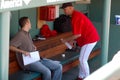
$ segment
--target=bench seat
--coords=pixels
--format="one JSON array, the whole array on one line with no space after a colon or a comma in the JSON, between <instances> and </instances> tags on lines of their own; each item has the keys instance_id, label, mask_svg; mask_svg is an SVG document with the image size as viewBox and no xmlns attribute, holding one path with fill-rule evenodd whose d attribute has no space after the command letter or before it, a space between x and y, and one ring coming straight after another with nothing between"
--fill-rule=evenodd
<instances>
[{"instance_id":1,"label":"bench seat","mask_svg":"<svg viewBox=\"0 0 120 80\"><path fill-rule=\"evenodd\" d=\"M14 73L9 75L9 80L32 80L41 76L41 74L37 72L26 72L21 70L19 71L18 71Z\"/></svg>"},{"instance_id":2,"label":"bench seat","mask_svg":"<svg viewBox=\"0 0 120 80\"><path fill-rule=\"evenodd\" d=\"M63 55L61 54L58 54L58 55L51 58L49 59L60 61L62 65L64 65L68 63L77 59L78 59L79 55L79 52L67 51L63 53L64 55L65 53L65 57L61 56Z\"/></svg>"},{"instance_id":3,"label":"bench seat","mask_svg":"<svg viewBox=\"0 0 120 80\"><path fill-rule=\"evenodd\" d=\"M49 59L56 60L60 61L63 66L64 69L64 65L66 65L70 63L71 65L71 62L77 61L77 66L79 61L78 59L79 57L79 52L67 51L62 54L66 54L65 55L65 57L61 56L63 55L61 54L59 54ZM41 76L41 74L36 72L26 72L21 70L19 71L18 71L14 73L9 75L9 80L37 80L37 78ZM93 51L90 56L89 59L90 59L96 56L100 53L100 49L96 49L98 50ZM67 71L68 70L63 70L63 72ZM38 79L40 80L40 78Z\"/></svg>"},{"instance_id":4,"label":"bench seat","mask_svg":"<svg viewBox=\"0 0 120 80\"><path fill-rule=\"evenodd\" d=\"M37 72L26 72L21 70L19 71L18 71L12 74L10 74L9 80L17 80L15 79L20 80L31 80L41 76L41 74ZM73 61L79 57L79 54L75 52L64 52L63 54L67 55L64 57L63 58L61 54L55 56L49 59L60 61L61 64L64 65L72 61Z\"/></svg>"}]
</instances>

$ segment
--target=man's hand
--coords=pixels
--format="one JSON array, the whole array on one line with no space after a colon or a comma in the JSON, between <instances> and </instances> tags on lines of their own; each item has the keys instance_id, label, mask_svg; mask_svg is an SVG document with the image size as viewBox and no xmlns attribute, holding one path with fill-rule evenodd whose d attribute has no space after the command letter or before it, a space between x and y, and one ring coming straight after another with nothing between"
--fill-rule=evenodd
<instances>
[{"instance_id":1,"label":"man's hand","mask_svg":"<svg viewBox=\"0 0 120 80\"><path fill-rule=\"evenodd\" d=\"M76 47L76 41L71 41L69 42L72 47Z\"/></svg>"},{"instance_id":2,"label":"man's hand","mask_svg":"<svg viewBox=\"0 0 120 80\"><path fill-rule=\"evenodd\" d=\"M33 46L36 52L37 48L34 44Z\"/></svg>"},{"instance_id":3,"label":"man's hand","mask_svg":"<svg viewBox=\"0 0 120 80\"><path fill-rule=\"evenodd\" d=\"M62 43L68 42L66 40L62 38L63 39L60 39Z\"/></svg>"},{"instance_id":4,"label":"man's hand","mask_svg":"<svg viewBox=\"0 0 120 80\"><path fill-rule=\"evenodd\" d=\"M30 56L30 53L26 51L21 52L26 56Z\"/></svg>"},{"instance_id":5,"label":"man's hand","mask_svg":"<svg viewBox=\"0 0 120 80\"><path fill-rule=\"evenodd\" d=\"M70 49L72 49L72 45L64 39L63 38L59 40L63 41L61 42L63 43Z\"/></svg>"}]
</instances>

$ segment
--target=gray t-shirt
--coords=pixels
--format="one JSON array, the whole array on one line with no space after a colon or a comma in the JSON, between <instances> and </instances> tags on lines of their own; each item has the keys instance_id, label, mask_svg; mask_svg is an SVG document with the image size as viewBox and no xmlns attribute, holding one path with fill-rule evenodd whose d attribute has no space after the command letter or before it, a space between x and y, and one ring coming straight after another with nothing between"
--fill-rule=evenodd
<instances>
[{"instance_id":1,"label":"gray t-shirt","mask_svg":"<svg viewBox=\"0 0 120 80\"><path fill-rule=\"evenodd\" d=\"M28 52L32 52L35 51L33 42L29 32L28 32L21 30L20 30L10 42L10 45L16 47L20 49ZM25 65L24 67L23 62L22 54L17 52L16 51L16 56L19 64L22 69L25 69Z\"/></svg>"}]
</instances>

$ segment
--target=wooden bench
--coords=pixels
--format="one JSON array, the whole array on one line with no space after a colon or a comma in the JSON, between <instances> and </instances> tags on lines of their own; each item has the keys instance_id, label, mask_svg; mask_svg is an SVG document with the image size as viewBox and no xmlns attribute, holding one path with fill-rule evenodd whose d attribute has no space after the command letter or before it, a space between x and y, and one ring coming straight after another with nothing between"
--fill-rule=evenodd
<instances>
[{"instance_id":1,"label":"wooden bench","mask_svg":"<svg viewBox=\"0 0 120 80\"><path fill-rule=\"evenodd\" d=\"M40 51L40 55L45 58L49 58L51 59L60 61L63 66L63 72L65 72L78 65L79 63L78 56L79 58L79 52L67 51L65 50L67 49L65 45L62 43L61 43L60 39L63 38L65 38L71 36L72 34L71 32L67 32L67 33L58 34L57 36L49 38L46 40L42 41L38 40L39 41L34 41L34 44L38 47L36 48ZM19 64L18 66L17 60L15 54L15 52L10 51L10 55L9 59L10 57L9 68L9 80L41 80L40 75L41 77L41 74L36 72L26 72L20 69ZM100 49L97 49L93 51L90 56L89 59L93 58L99 54L100 53ZM60 54L65 54L65 57L61 57L63 56Z\"/></svg>"}]
</instances>

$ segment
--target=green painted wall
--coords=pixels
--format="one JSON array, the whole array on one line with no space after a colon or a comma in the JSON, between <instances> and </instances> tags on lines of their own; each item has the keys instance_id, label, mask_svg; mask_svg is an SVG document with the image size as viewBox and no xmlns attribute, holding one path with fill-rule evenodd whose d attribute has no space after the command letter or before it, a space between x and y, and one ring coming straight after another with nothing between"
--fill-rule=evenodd
<instances>
[{"instance_id":1,"label":"green painted wall","mask_svg":"<svg viewBox=\"0 0 120 80\"><path fill-rule=\"evenodd\" d=\"M101 22L102 18L103 10L103 0L91 0L91 4L89 6L89 16L91 20L97 22Z\"/></svg>"},{"instance_id":2,"label":"green painted wall","mask_svg":"<svg viewBox=\"0 0 120 80\"><path fill-rule=\"evenodd\" d=\"M89 6L89 15L91 20L97 22L101 22L102 20L103 15L102 17L103 13L103 0L90 0L92 1L90 5ZM119 5L120 0L110 0L112 1L111 4L112 2L111 7L111 24L115 24L115 15L120 15L120 7L119 9L120 5L119 7L120 3ZM99 4L98 5L98 3L99 3Z\"/></svg>"},{"instance_id":3,"label":"green painted wall","mask_svg":"<svg viewBox=\"0 0 120 80\"><path fill-rule=\"evenodd\" d=\"M120 26L117 26L113 24L111 24L110 29L110 40L109 44L110 42L109 47L109 60L111 60L115 53L119 50L120 50L120 36L119 38L120 32Z\"/></svg>"},{"instance_id":4,"label":"green painted wall","mask_svg":"<svg viewBox=\"0 0 120 80\"><path fill-rule=\"evenodd\" d=\"M120 0L112 0L111 15L111 23L114 24L115 24L115 15L120 15L120 7L119 9L120 5L119 2L120 4Z\"/></svg>"},{"instance_id":5,"label":"green painted wall","mask_svg":"<svg viewBox=\"0 0 120 80\"><path fill-rule=\"evenodd\" d=\"M37 14L36 9L37 8L30 8L32 9L27 9L16 11L10 12L12 13L11 17L11 21L10 32L10 36L11 38L17 33L20 28L18 24L18 21L20 17L27 16L30 18L32 26L32 29L30 31L32 37L33 37L40 32L39 31L37 28L37 17L36 12Z\"/></svg>"},{"instance_id":6,"label":"green painted wall","mask_svg":"<svg viewBox=\"0 0 120 80\"><path fill-rule=\"evenodd\" d=\"M13 11L15 12L11 12L11 16L10 25L10 36L11 38L17 33L19 28L18 25L18 11Z\"/></svg>"},{"instance_id":7,"label":"green painted wall","mask_svg":"<svg viewBox=\"0 0 120 80\"><path fill-rule=\"evenodd\" d=\"M109 46L109 60L111 60L114 55L120 48L120 36L119 38L120 30L120 26L116 25L115 24L115 15L120 15L120 10L119 6L120 0L112 0L112 2L111 6L112 4L111 9L111 20L110 31L110 35L109 39L110 37ZM102 34L102 22L101 24L102 21L103 13L102 9L103 11L103 0L92 0L92 2L89 6L89 16L92 21L95 22L96 27L98 28L98 31L101 37Z\"/></svg>"}]
</instances>

